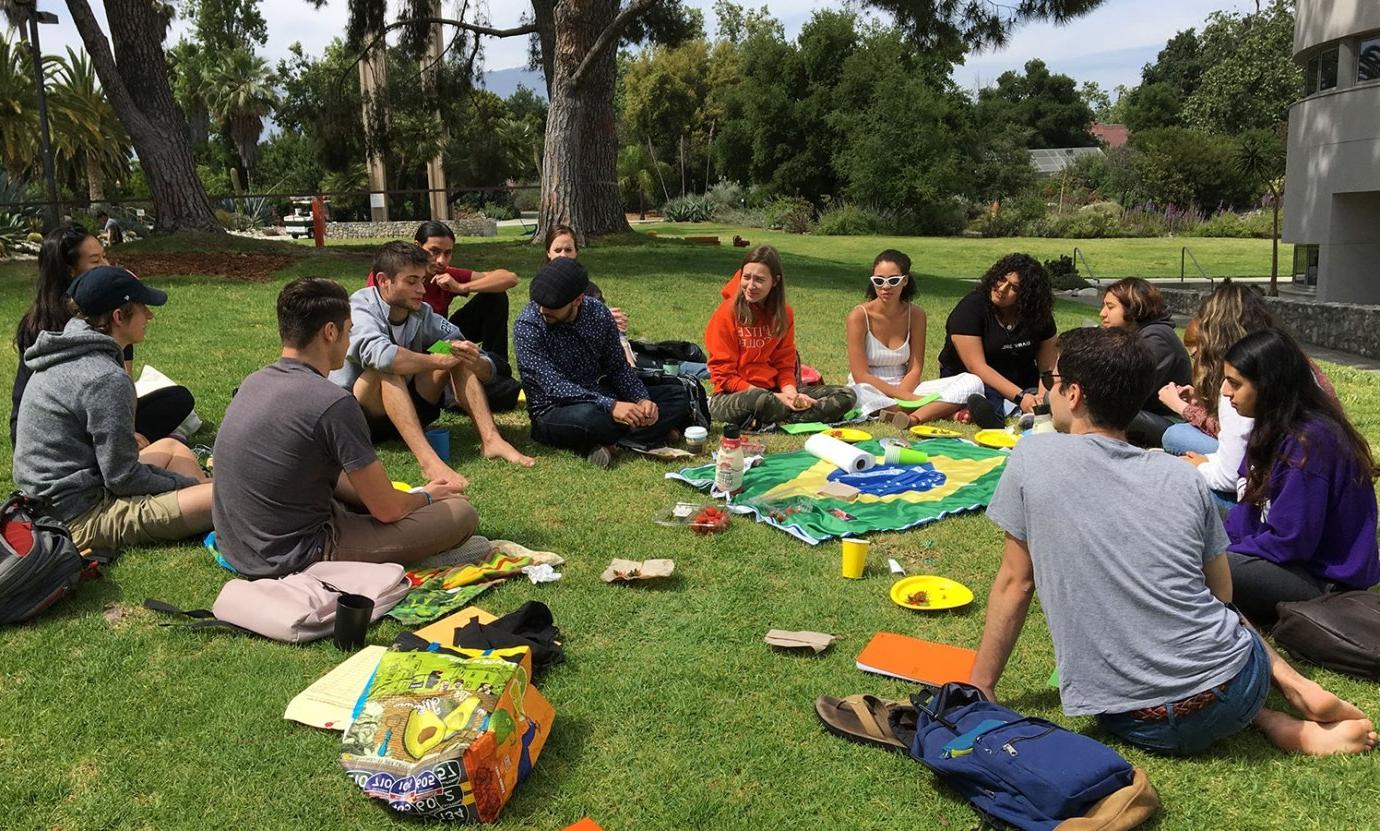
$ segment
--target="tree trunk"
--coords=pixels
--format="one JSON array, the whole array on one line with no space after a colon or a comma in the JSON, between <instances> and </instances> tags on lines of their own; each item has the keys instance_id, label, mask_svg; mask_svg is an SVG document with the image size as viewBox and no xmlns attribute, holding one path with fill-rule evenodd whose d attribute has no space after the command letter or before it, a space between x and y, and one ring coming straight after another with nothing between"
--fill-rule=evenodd
<instances>
[{"instance_id":1,"label":"tree trunk","mask_svg":"<svg viewBox=\"0 0 1380 831\"><path fill-rule=\"evenodd\" d=\"M617 138L615 128L614 95L616 70L614 49L603 49L581 77L576 72L603 32L613 23L619 12L619 0L566 0L555 6L550 105L548 116L542 172L542 196L538 231L534 236L534 244L540 244L548 227L564 223L574 228L581 244L590 236L629 231L617 179Z\"/></svg>"},{"instance_id":2,"label":"tree trunk","mask_svg":"<svg viewBox=\"0 0 1380 831\"><path fill-rule=\"evenodd\" d=\"M130 136L152 192L156 215L154 230L161 233L189 230L223 234L225 230L215 218L204 188L196 174L195 163L188 142L188 123L172 96L163 46L168 20L150 0L105 0L111 35L107 42L87 0L67 0L68 9L114 110Z\"/></svg>"},{"instance_id":3,"label":"tree trunk","mask_svg":"<svg viewBox=\"0 0 1380 831\"><path fill-rule=\"evenodd\" d=\"M99 161L90 153L84 153L84 164L86 175L89 202L102 202L106 199L105 190L105 180L104 171Z\"/></svg>"},{"instance_id":4,"label":"tree trunk","mask_svg":"<svg viewBox=\"0 0 1380 831\"><path fill-rule=\"evenodd\" d=\"M1280 194L1272 194L1273 200L1272 253L1272 265L1269 292L1269 296L1275 297L1279 294L1277 284L1278 264Z\"/></svg>"}]
</instances>

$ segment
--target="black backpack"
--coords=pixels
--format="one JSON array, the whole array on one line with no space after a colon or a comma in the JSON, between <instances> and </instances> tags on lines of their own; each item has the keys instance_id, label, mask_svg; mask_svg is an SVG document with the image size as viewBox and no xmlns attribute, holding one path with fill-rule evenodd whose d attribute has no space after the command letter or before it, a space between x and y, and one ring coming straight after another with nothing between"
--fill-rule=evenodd
<instances>
[{"instance_id":1,"label":"black backpack","mask_svg":"<svg viewBox=\"0 0 1380 831\"><path fill-rule=\"evenodd\" d=\"M59 521L47 515L42 501L14 492L0 508L0 624L16 623L33 618L70 592L81 579L85 564L72 541L69 530Z\"/></svg>"}]
</instances>

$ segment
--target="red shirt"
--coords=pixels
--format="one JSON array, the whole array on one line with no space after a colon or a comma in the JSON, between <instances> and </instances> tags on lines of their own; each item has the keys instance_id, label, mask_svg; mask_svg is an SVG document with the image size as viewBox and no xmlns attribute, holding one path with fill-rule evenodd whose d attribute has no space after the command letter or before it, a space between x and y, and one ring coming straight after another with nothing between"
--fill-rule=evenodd
<instances>
[{"instance_id":1,"label":"red shirt","mask_svg":"<svg viewBox=\"0 0 1380 831\"><path fill-rule=\"evenodd\" d=\"M439 314L444 317L448 316L450 304L455 294L428 279L425 287L424 302L429 305ZM473 270L448 267L445 272L459 283L464 284L470 282L473 276ZM373 287L376 283L375 276L372 272L367 276L366 287Z\"/></svg>"}]
</instances>

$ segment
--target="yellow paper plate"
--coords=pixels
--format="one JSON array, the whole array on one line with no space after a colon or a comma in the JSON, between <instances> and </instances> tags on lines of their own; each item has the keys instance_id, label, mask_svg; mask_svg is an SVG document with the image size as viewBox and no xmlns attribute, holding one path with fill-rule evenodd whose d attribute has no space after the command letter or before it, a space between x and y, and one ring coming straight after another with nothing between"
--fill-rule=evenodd
<instances>
[{"instance_id":1,"label":"yellow paper plate","mask_svg":"<svg viewBox=\"0 0 1380 831\"><path fill-rule=\"evenodd\" d=\"M1006 449L1013 448L1017 443L1018 437L1004 430L996 429L984 429L975 434L973 440L980 445L993 448Z\"/></svg>"},{"instance_id":2,"label":"yellow paper plate","mask_svg":"<svg viewBox=\"0 0 1380 831\"><path fill-rule=\"evenodd\" d=\"M965 586L951 579L934 575L917 575L903 578L892 585L889 596L896 604L909 609L931 611L958 608L971 603L974 598L972 591ZM925 603L911 603L909 598L922 590L926 594Z\"/></svg>"},{"instance_id":3,"label":"yellow paper plate","mask_svg":"<svg viewBox=\"0 0 1380 831\"><path fill-rule=\"evenodd\" d=\"M842 441L851 443L873 439L872 435L862 430L854 428L843 427L828 430L825 434Z\"/></svg>"},{"instance_id":4,"label":"yellow paper plate","mask_svg":"<svg viewBox=\"0 0 1380 831\"><path fill-rule=\"evenodd\" d=\"M397 490L405 492L411 491L412 487L410 484L400 481L393 481L392 486Z\"/></svg>"},{"instance_id":5,"label":"yellow paper plate","mask_svg":"<svg viewBox=\"0 0 1380 831\"><path fill-rule=\"evenodd\" d=\"M909 432L914 435L923 437L946 438L960 437L962 434L956 431L944 428L936 427L926 424L921 424L909 427Z\"/></svg>"}]
</instances>

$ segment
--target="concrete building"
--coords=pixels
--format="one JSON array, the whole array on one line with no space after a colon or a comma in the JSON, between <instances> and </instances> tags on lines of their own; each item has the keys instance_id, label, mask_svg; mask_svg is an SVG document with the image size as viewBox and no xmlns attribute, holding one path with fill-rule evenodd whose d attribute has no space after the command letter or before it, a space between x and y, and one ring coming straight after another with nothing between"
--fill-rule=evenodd
<instances>
[{"instance_id":1,"label":"concrete building","mask_svg":"<svg viewBox=\"0 0 1380 831\"><path fill-rule=\"evenodd\" d=\"M1305 71L1304 97L1290 110L1283 239L1295 244L1294 280L1297 285L1315 285L1319 302L1380 304L1380 3L1375 0L1297 0L1294 59Z\"/></svg>"}]
</instances>

